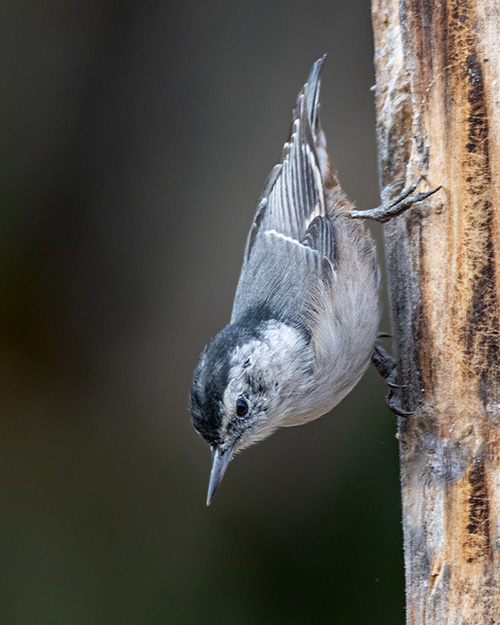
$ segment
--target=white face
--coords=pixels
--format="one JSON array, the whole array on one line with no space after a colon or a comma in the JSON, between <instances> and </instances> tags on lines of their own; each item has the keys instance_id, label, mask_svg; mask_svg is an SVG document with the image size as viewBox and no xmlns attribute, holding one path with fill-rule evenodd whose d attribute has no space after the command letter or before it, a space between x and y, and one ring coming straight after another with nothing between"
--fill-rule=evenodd
<instances>
[{"instance_id":1,"label":"white face","mask_svg":"<svg viewBox=\"0 0 500 625\"><path fill-rule=\"evenodd\" d=\"M270 435L280 422L295 410L297 397L311 362L308 356L310 351L303 335L297 330L285 324L273 321L265 331L261 340L255 339L241 346L236 347L231 356L228 384L223 395L221 408L222 422L220 432L222 440L229 446L234 446L235 450L240 450Z\"/></svg>"}]
</instances>

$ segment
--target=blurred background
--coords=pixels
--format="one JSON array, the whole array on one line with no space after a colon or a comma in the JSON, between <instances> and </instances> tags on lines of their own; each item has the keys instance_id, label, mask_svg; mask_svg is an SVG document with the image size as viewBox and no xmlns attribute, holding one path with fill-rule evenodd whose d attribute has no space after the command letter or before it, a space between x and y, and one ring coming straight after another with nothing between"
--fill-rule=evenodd
<instances>
[{"instance_id":1,"label":"blurred background","mask_svg":"<svg viewBox=\"0 0 500 625\"><path fill-rule=\"evenodd\" d=\"M209 446L193 431L187 407L192 373L204 343L228 322L246 237L260 190L287 137L292 106L314 60L328 52L323 78L322 118L330 149L346 191L361 209L378 205L370 11L369 0L262 0L168 3L157 0L124 1L6 0L0 4L0 169L1 401L0 440L0 623L11 625L246 624L403 623L403 579L397 449L394 417L384 406L385 387L372 370L332 414L301 428L284 429L239 456L231 465L211 508L204 507L210 463Z\"/></svg>"}]
</instances>

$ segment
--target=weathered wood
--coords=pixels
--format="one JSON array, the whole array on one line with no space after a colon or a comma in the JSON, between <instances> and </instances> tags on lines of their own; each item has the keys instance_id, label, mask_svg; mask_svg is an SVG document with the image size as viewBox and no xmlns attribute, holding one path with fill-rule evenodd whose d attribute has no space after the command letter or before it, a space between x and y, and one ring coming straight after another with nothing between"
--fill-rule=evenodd
<instances>
[{"instance_id":1,"label":"weathered wood","mask_svg":"<svg viewBox=\"0 0 500 625\"><path fill-rule=\"evenodd\" d=\"M406 384L403 406L415 414L399 423L408 624L463 624L478 625L500 623L500 221L500 3L496 0L372 0L375 42L377 133L382 186L400 177L410 183L422 173L430 188L440 185L444 187L424 205L384 226L394 334L401 383Z\"/></svg>"}]
</instances>

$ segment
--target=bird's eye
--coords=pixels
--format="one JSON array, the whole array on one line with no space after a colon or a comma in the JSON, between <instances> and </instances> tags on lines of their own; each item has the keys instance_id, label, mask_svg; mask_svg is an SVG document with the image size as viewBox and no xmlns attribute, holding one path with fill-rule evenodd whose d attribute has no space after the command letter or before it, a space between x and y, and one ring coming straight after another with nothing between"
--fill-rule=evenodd
<instances>
[{"instance_id":1,"label":"bird's eye","mask_svg":"<svg viewBox=\"0 0 500 625\"><path fill-rule=\"evenodd\" d=\"M236 403L236 413L238 417L242 417L246 415L248 411L248 406L247 402L243 399L239 398Z\"/></svg>"}]
</instances>

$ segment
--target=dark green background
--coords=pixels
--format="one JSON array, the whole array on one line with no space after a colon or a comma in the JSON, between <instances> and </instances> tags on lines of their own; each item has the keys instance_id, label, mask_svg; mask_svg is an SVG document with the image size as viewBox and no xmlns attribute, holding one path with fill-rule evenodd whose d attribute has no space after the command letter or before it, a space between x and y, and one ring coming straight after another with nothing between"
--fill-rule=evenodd
<instances>
[{"instance_id":1,"label":"dark green background","mask_svg":"<svg viewBox=\"0 0 500 625\"><path fill-rule=\"evenodd\" d=\"M227 324L246 237L260 189L286 138L292 106L314 60L327 51L323 85L323 125L345 189L362 209L378 204L373 97L372 38L368 0L207 2L5 1L0 6L0 288L1 364L0 499L0 623L11 625L246 624L403 623L403 579L395 418L384 406L384 386L372 370L332 415L300 428L285 429L235 459L211 508L204 504L210 461L209 446L191 428L187 407L192 372L205 341Z\"/></svg>"}]
</instances>

